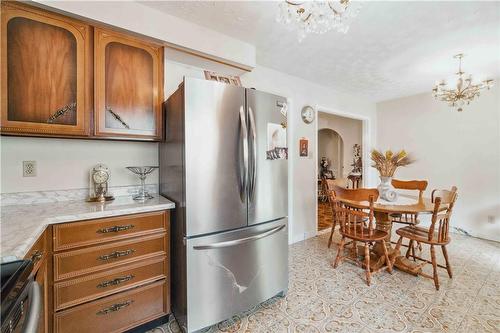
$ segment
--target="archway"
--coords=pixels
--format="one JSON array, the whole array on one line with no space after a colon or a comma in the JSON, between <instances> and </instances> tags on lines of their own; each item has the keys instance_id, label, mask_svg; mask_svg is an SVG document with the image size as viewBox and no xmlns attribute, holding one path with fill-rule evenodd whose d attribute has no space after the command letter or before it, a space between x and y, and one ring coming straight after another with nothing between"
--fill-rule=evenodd
<instances>
[{"instance_id":1,"label":"archway","mask_svg":"<svg viewBox=\"0 0 500 333\"><path fill-rule=\"evenodd\" d=\"M344 141L341 135L335 130L328 128L321 128L318 130L317 143L318 151L317 156L318 172L317 176L318 180L318 188L323 193L318 193L318 206L317 210L318 218L318 223L317 230L323 230L328 228L332 225L331 212L325 194L322 190L321 181L322 178L337 179L344 177Z\"/></svg>"},{"instance_id":2,"label":"archway","mask_svg":"<svg viewBox=\"0 0 500 333\"><path fill-rule=\"evenodd\" d=\"M318 169L318 179L324 176L328 176L328 174L321 174L326 170L331 171L331 175L335 178L344 178L344 142L340 134L334 130L327 128L318 129L318 153L317 157ZM322 168L322 160L325 160L327 164L327 168Z\"/></svg>"}]
</instances>

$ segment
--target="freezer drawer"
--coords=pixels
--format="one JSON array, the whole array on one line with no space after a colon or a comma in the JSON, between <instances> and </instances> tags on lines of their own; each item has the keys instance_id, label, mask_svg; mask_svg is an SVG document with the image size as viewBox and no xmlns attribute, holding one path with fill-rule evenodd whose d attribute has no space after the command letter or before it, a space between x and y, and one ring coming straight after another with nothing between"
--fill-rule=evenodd
<instances>
[{"instance_id":1,"label":"freezer drawer","mask_svg":"<svg viewBox=\"0 0 500 333\"><path fill-rule=\"evenodd\" d=\"M192 332L229 318L233 315L249 309L281 292L286 292L288 285L288 235L287 218L276 221L225 233L187 240L187 275L188 279L187 290L188 305L187 322L187 331Z\"/></svg>"}]
</instances>

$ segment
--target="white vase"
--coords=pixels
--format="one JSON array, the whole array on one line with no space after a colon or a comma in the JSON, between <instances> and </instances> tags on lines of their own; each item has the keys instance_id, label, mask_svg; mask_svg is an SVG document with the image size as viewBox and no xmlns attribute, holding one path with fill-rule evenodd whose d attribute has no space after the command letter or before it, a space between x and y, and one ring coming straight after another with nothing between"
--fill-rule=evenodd
<instances>
[{"instance_id":1,"label":"white vase","mask_svg":"<svg viewBox=\"0 0 500 333\"><path fill-rule=\"evenodd\" d=\"M398 198L398 194L395 189L392 185L392 177L388 177L380 176L381 182L377 188L379 192L379 197L384 200L391 202L395 202Z\"/></svg>"}]
</instances>

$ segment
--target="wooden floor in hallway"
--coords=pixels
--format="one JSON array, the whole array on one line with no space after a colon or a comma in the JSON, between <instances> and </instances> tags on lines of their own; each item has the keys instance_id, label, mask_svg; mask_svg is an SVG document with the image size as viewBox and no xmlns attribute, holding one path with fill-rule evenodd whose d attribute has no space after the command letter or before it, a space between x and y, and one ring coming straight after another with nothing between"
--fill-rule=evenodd
<instances>
[{"instance_id":1,"label":"wooden floor in hallway","mask_svg":"<svg viewBox=\"0 0 500 333\"><path fill-rule=\"evenodd\" d=\"M332 214L330 206L328 202L324 202L318 201L318 209L317 213L318 217L318 231L319 231L330 228L332 224Z\"/></svg>"}]
</instances>

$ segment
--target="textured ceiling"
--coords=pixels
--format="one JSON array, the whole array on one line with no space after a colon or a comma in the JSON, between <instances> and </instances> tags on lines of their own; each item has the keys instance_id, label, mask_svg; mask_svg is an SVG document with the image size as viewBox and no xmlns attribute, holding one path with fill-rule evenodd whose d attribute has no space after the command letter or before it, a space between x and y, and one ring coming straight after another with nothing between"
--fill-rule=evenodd
<instances>
[{"instance_id":1,"label":"textured ceiling","mask_svg":"<svg viewBox=\"0 0 500 333\"><path fill-rule=\"evenodd\" d=\"M500 2L374 2L362 2L358 16L351 21L349 33L345 34L332 31L323 35L309 35L300 44L295 33L276 21L278 2L215 1L148 1L143 4L255 45L257 49L257 63L287 73L330 87L337 91L365 97L373 101L380 101L430 91L437 79L452 79L458 67L452 55L465 52L464 70L473 74L477 78L500 77Z\"/></svg>"}]
</instances>

